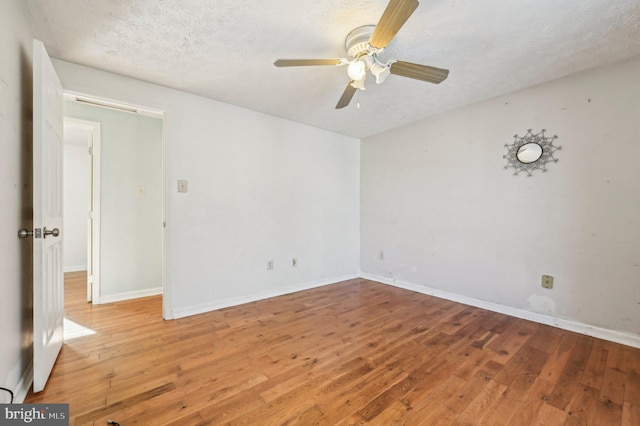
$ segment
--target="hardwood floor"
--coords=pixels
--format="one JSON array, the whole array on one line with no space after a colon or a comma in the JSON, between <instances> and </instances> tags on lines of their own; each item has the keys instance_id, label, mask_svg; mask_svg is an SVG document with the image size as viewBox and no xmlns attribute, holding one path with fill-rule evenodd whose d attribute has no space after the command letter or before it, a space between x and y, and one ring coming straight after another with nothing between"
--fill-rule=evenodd
<instances>
[{"instance_id":1,"label":"hardwood floor","mask_svg":"<svg viewBox=\"0 0 640 426\"><path fill-rule=\"evenodd\" d=\"M71 424L105 425L108 418L125 425L192 425L197 424L302 425L379 424L436 425L478 424L499 425L640 425L640 350L361 279L354 280L173 321L161 320L161 296L96 306L85 303L84 275L75 273L66 280L67 317L97 333L67 341L44 392L28 395L26 402L70 403Z\"/></svg>"}]
</instances>

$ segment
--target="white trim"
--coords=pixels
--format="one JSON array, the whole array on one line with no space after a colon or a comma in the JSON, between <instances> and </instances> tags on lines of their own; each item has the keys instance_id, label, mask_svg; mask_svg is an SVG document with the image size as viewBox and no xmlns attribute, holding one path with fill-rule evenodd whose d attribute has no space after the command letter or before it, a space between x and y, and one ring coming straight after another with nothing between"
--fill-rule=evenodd
<instances>
[{"instance_id":1,"label":"white trim","mask_svg":"<svg viewBox=\"0 0 640 426\"><path fill-rule=\"evenodd\" d=\"M145 297L153 296L162 294L162 287L156 287L154 288L146 289L127 292L109 295L101 295L100 299L99 304L111 303L128 300ZM93 304L96 304L95 300Z\"/></svg>"},{"instance_id":2,"label":"white trim","mask_svg":"<svg viewBox=\"0 0 640 426\"><path fill-rule=\"evenodd\" d=\"M162 190L162 246L161 261L163 298L162 301L162 315L163 319L168 320L173 319L171 308L173 302L172 295L173 297L172 287L167 277L167 267L168 237L167 228L168 218L167 214L168 190L171 186L167 181L168 177L167 168L167 149L166 128L167 122L163 112L162 117L162 133L161 137L162 151L162 176L161 180Z\"/></svg>"},{"instance_id":3,"label":"white trim","mask_svg":"<svg viewBox=\"0 0 640 426\"><path fill-rule=\"evenodd\" d=\"M640 335L616 330L607 329L576 321L562 319L517 308L494 303L440 290L425 286L366 273L360 273L361 278L370 280L416 292L476 307L543 324L614 342L633 347L640 348Z\"/></svg>"},{"instance_id":4,"label":"white trim","mask_svg":"<svg viewBox=\"0 0 640 426\"><path fill-rule=\"evenodd\" d=\"M27 366L15 388L14 395L14 404L19 404L23 403L33 383L33 360L31 360Z\"/></svg>"},{"instance_id":5,"label":"white trim","mask_svg":"<svg viewBox=\"0 0 640 426\"><path fill-rule=\"evenodd\" d=\"M90 201L91 215L91 234L89 238L88 245L90 244L89 250L91 254L91 270L88 279L88 293L90 292L91 302L100 300L101 254L101 162L101 123L95 121L92 125L91 156L91 189L90 193L91 197Z\"/></svg>"},{"instance_id":6,"label":"white trim","mask_svg":"<svg viewBox=\"0 0 640 426\"><path fill-rule=\"evenodd\" d=\"M256 293L249 295L226 299L211 303L201 304L179 309L173 311L173 318L180 318L212 311L229 307L257 301L319 287L343 281L359 278L358 274L341 276L329 279L310 282L297 285L282 289Z\"/></svg>"}]
</instances>

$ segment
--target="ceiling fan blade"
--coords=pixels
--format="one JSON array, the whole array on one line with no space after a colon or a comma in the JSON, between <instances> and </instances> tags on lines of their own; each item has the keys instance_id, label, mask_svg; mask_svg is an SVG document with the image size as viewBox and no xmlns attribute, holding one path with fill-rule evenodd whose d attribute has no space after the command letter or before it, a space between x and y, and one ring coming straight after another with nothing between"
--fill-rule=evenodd
<instances>
[{"instance_id":1,"label":"ceiling fan blade","mask_svg":"<svg viewBox=\"0 0 640 426\"><path fill-rule=\"evenodd\" d=\"M346 107L350 102L357 89L350 84L354 81L350 81L344 91L342 95L335 108L340 109Z\"/></svg>"},{"instance_id":2,"label":"ceiling fan blade","mask_svg":"<svg viewBox=\"0 0 640 426\"><path fill-rule=\"evenodd\" d=\"M401 76L424 81L437 84L446 79L449 73L449 70L401 61L397 61L390 66L390 73Z\"/></svg>"},{"instance_id":3,"label":"ceiling fan blade","mask_svg":"<svg viewBox=\"0 0 640 426\"><path fill-rule=\"evenodd\" d=\"M280 67L303 66L331 65L338 65L342 64L344 60L340 59L279 59L274 62L274 66Z\"/></svg>"},{"instance_id":4,"label":"ceiling fan blade","mask_svg":"<svg viewBox=\"0 0 640 426\"><path fill-rule=\"evenodd\" d=\"M369 40L369 44L377 49L385 48L395 36L400 29L419 5L418 0L391 0L385 10Z\"/></svg>"}]
</instances>

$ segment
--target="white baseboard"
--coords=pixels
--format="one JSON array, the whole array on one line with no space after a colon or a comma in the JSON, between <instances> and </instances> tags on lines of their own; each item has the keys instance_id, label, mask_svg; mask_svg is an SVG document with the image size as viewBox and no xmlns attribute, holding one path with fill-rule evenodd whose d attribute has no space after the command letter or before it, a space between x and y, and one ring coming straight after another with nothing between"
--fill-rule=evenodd
<instances>
[{"instance_id":1,"label":"white baseboard","mask_svg":"<svg viewBox=\"0 0 640 426\"><path fill-rule=\"evenodd\" d=\"M521 309L489 302L412 283L401 281L366 273L361 273L360 277L385 284L452 301L476 307L543 324L622 344L636 348L640 348L640 335L593 326L585 323L558 318Z\"/></svg>"},{"instance_id":2,"label":"white baseboard","mask_svg":"<svg viewBox=\"0 0 640 426\"><path fill-rule=\"evenodd\" d=\"M285 288L243 296L217 301L213 303L209 303L182 308L173 310L173 318L175 319L203 313L225 308L275 297L336 283L352 279L359 278L359 274L355 274L336 277L335 278L305 283Z\"/></svg>"},{"instance_id":3,"label":"white baseboard","mask_svg":"<svg viewBox=\"0 0 640 426\"><path fill-rule=\"evenodd\" d=\"M21 377L19 381L16 385L14 392L14 403L23 403L33 382L33 361L30 361L27 367Z\"/></svg>"},{"instance_id":4,"label":"white baseboard","mask_svg":"<svg viewBox=\"0 0 640 426\"><path fill-rule=\"evenodd\" d=\"M94 304L103 304L116 302L144 297L153 296L158 295L163 293L162 287L153 288L121 293L110 295L101 295L98 302L94 301Z\"/></svg>"}]
</instances>

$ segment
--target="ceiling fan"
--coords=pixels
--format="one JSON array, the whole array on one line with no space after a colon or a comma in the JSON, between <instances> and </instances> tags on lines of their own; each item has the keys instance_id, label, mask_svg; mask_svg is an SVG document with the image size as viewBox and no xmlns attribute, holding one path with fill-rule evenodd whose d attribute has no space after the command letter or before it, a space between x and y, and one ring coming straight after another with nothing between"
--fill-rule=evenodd
<instances>
[{"instance_id":1,"label":"ceiling fan","mask_svg":"<svg viewBox=\"0 0 640 426\"><path fill-rule=\"evenodd\" d=\"M447 78L449 70L402 61L392 60L384 62L377 57L391 41L400 29L419 5L418 0L390 0L377 25L365 25L352 30L346 37L345 46L349 58L323 59L278 59L273 64L278 67L307 66L329 65L340 66L347 66L347 73L350 79L348 84L336 106L336 110L346 107L350 102L357 89L365 90L364 82L368 70L376 79L376 83L380 84L391 74L438 84Z\"/></svg>"}]
</instances>

